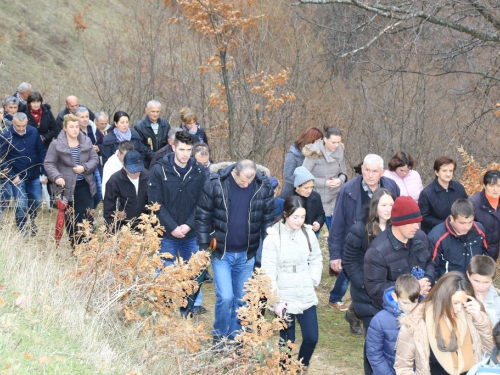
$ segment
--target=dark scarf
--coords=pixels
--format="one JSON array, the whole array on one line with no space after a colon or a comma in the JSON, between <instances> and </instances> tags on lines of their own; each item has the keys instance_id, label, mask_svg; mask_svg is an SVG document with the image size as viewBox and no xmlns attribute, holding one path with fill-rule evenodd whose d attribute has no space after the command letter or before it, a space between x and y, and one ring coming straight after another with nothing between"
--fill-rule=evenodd
<instances>
[{"instance_id":1,"label":"dark scarf","mask_svg":"<svg viewBox=\"0 0 500 375\"><path fill-rule=\"evenodd\" d=\"M43 110L41 105L40 108L37 110L33 110L30 106L30 112L38 127L40 126L41 119Z\"/></svg>"}]
</instances>

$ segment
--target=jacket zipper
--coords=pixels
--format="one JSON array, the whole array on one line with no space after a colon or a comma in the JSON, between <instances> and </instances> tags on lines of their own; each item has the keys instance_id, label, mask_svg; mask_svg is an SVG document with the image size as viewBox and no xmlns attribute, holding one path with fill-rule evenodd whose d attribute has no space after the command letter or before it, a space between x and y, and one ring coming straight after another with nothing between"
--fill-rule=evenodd
<instances>
[{"instance_id":1,"label":"jacket zipper","mask_svg":"<svg viewBox=\"0 0 500 375\"><path fill-rule=\"evenodd\" d=\"M246 262L248 262L248 251L250 239L250 225L251 211L251 207L253 200L257 193L261 190L262 186L262 182L260 186L257 190L252 197L250 201L249 207L248 222L248 240L246 254Z\"/></svg>"},{"instance_id":2,"label":"jacket zipper","mask_svg":"<svg viewBox=\"0 0 500 375\"><path fill-rule=\"evenodd\" d=\"M220 176L218 180L220 185L224 203L226 214L226 229L224 245L224 249L223 254L221 258L221 260L224 258L226 250L227 242L227 225L229 221L229 217L228 212L225 195L224 196L224 191L220 178Z\"/></svg>"}]
</instances>

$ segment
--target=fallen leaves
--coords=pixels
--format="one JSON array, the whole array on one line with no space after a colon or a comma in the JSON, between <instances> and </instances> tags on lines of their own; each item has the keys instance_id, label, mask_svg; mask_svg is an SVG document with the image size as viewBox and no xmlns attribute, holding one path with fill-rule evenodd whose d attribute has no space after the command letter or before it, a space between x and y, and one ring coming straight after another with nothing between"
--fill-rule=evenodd
<instances>
[{"instance_id":1,"label":"fallen leaves","mask_svg":"<svg viewBox=\"0 0 500 375\"><path fill-rule=\"evenodd\" d=\"M52 362L52 359L49 357L45 356L41 356L36 360L40 363L48 364Z\"/></svg>"}]
</instances>

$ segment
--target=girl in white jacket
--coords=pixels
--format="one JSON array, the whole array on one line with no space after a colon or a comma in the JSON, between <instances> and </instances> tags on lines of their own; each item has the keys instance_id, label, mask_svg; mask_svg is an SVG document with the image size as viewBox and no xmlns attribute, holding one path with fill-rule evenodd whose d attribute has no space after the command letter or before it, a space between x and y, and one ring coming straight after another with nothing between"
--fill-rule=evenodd
<instances>
[{"instance_id":1,"label":"girl in white jacket","mask_svg":"<svg viewBox=\"0 0 500 375\"><path fill-rule=\"evenodd\" d=\"M268 234L263 244L262 261L262 268L271 280L272 286L279 296L281 300L271 307L280 318L284 309L289 317L288 328L280 332L280 337L285 344L288 340L295 342L295 317L301 326L303 341L300 347L298 358L303 360L303 365L308 366L318 340L318 324L316 308L318 301L314 288L321 282L322 266L322 257L319 244L311 226L304 224L306 213L306 205L304 199L298 196L290 196L285 200L283 213L267 231Z\"/></svg>"}]
</instances>

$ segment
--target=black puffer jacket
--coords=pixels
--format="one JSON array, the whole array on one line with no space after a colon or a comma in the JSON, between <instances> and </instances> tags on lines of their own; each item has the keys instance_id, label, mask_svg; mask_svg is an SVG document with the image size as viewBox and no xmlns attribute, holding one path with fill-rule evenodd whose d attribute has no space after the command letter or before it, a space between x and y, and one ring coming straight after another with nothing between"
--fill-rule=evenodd
<instances>
[{"instance_id":1,"label":"black puffer jacket","mask_svg":"<svg viewBox=\"0 0 500 375\"><path fill-rule=\"evenodd\" d=\"M158 135L155 135L154 131L151 126L151 122L148 116L146 116L135 124L134 129L140 135L141 141L144 147L145 157L145 161L144 161L146 168L149 167L151 161L153 157L155 152L168 144L168 133L170 129L170 124L165 120L161 118L158 119ZM151 141L151 145L148 141L149 138Z\"/></svg>"},{"instance_id":2,"label":"black puffer jacket","mask_svg":"<svg viewBox=\"0 0 500 375\"><path fill-rule=\"evenodd\" d=\"M301 196L296 192L293 194L303 198L306 202L306 213L305 224L311 225L317 221L321 228L325 222L325 214L320 194L314 191L312 191L310 196L306 198Z\"/></svg>"},{"instance_id":3,"label":"black puffer jacket","mask_svg":"<svg viewBox=\"0 0 500 375\"><path fill-rule=\"evenodd\" d=\"M214 255L221 260L225 256L228 214L227 209L230 205L231 195L229 175L235 166L235 163L219 163L211 166L211 176L206 182L196 210L196 229L197 241L201 249L206 249L212 237L212 232L216 231L214 235L217 240L217 247ZM248 243L246 258L248 260L254 257L259 246L260 238L264 239L267 227L271 225L274 219L275 210L272 185L268 178L271 172L266 168L259 166L255 177L254 190L250 203L249 216L248 220L249 224Z\"/></svg>"},{"instance_id":4,"label":"black puffer jacket","mask_svg":"<svg viewBox=\"0 0 500 375\"><path fill-rule=\"evenodd\" d=\"M196 206L203 189L206 178L204 168L200 163L196 162L195 158L191 157L188 164L189 168L183 179L172 164L173 153L165 155L163 158L157 160L151 171L149 179L148 195L150 203L158 202L161 206L157 215L160 221L161 225L165 227L164 237L169 239L180 240L171 234L179 225L186 224L192 229L185 235L184 241L195 237L195 216Z\"/></svg>"},{"instance_id":5,"label":"black puffer jacket","mask_svg":"<svg viewBox=\"0 0 500 375\"><path fill-rule=\"evenodd\" d=\"M425 276L433 285L434 281L435 269L430 250L430 244L425 232L418 230L413 239L408 240L406 247L392 235L391 225L389 224L385 231L378 235L371 243L366 253L363 270L364 275L364 284L367 292L370 297L375 308L382 310L383 295L385 290L394 285L397 278L403 274L410 273L414 267L418 266L425 272Z\"/></svg>"},{"instance_id":6,"label":"black puffer jacket","mask_svg":"<svg viewBox=\"0 0 500 375\"><path fill-rule=\"evenodd\" d=\"M28 120L28 124L36 128L38 132L44 139L44 146L48 149L51 141L56 138L59 133L59 129L57 125L56 121L51 111L51 106L48 104L42 104L42 114L40 122L40 126L38 126L31 113L27 106L24 112L27 116Z\"/></svg>"},{"instance_id":7,"label":"black puffer jacket","mask_svg":"<svg viewBox=\"0 0 500 375\"><path fill-rule=\"evenodd\" d=\"M365 288L363 274L364 259L368 246L368 236L366 230L366 216L353 225L346 239L346 245L344 251L343 263L342 264L347 275L351 281L351 288L350 290L353 303L362 303L371 304L371 299L368 295Z\"/></svg>"},{"instance_id":8,"label":"black puffer jacket","mask_svg":"<svg viewBox=\"0 0 500 375\"><path fill-rule=\"evenodd\" d=\"M483 190L470 198L476 210L475 217L475 221L479 222L484 226L486 233L486 241L488 245L487 253L496 261L499 254L500 230L500 204L495 211L488 201L485 195L485 191Z\"/></svg>"}]
</instances>

